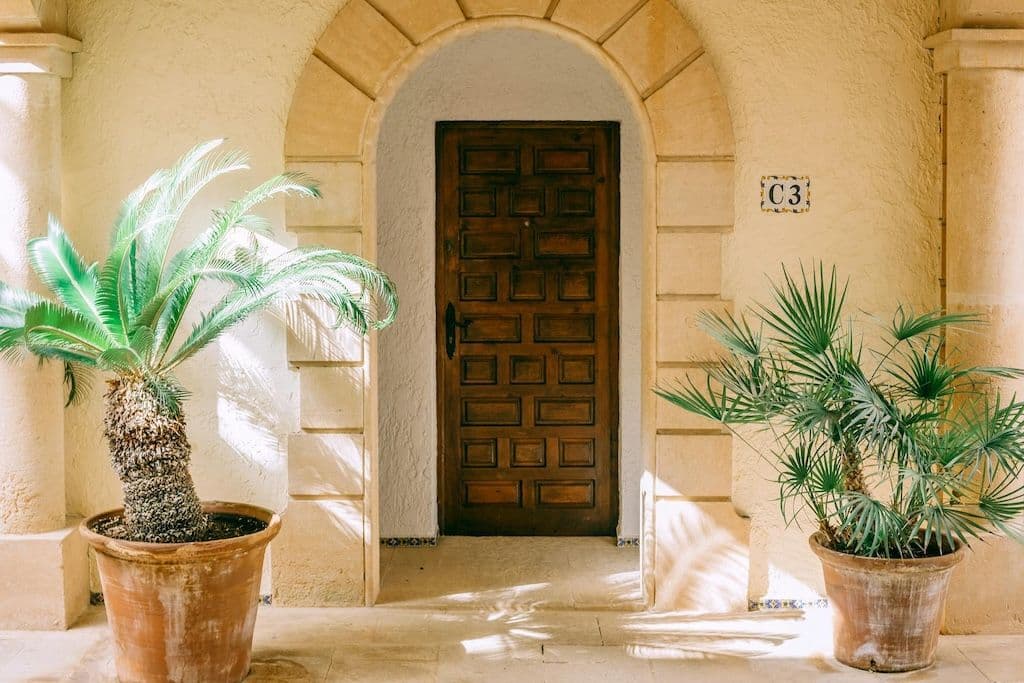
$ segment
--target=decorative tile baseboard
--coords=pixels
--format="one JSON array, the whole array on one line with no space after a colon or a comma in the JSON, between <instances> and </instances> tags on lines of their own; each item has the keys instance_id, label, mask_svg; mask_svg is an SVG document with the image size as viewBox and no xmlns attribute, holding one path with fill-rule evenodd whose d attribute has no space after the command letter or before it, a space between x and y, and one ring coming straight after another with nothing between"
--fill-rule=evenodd
<instances>
[{"instance_id":1,"label":"decorative tile baseboard","mask_svg":"<svg viewBox=\"0 0 1024 683\"><path fill-rule=\"evenodd\" d=\"M748 600L748 611L776 610L791 609L824 609L829 607L829 601L825 598L817 599L770 599Z\"/></svg>"},{"instance_id":2,"label":"decorative tile baseboard","mask_svg":"<svg viewBox=\"0 0 1024 683\"><path fill-rule=\"evenodd\" d=\"M381 545L388 547L436 547L438 542L436 537L393 537L391 538L381 538Z\"/></svg>"},{"instance_id":3,"label":"decorative tile baseboard","mask_svg":"<svg viewBox=\"0 0 1024 683\"><path fill-rule=\"evenodd\" d=\"M618 537L616 540L617 547L640 547L640 537Z\"/></svg>"}]
</instances>

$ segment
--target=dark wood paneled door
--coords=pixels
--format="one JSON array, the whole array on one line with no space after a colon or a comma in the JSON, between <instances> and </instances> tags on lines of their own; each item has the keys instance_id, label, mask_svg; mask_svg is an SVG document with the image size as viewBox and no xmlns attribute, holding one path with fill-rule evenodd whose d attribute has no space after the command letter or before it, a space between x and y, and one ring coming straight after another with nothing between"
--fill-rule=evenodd
<instances>
[{"instance_id":1,"label":"dark wood paneled door","mask_svg":"<svg viewBox=\"0 0 1024 683\"><path fill-rule=\"evenodd\" d=\"M619 149L618 124L612 123L456 123L437 124L437 291L441 529L446 534L493 535L612 535L617 524Z\"/></svg>"}]
</instances>

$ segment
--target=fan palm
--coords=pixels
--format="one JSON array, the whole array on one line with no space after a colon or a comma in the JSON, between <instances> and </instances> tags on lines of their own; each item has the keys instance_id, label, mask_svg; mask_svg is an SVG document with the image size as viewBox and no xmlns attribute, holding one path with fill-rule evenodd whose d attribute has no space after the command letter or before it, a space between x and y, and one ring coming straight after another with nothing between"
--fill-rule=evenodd
<instances>
[{"instance_id":1,"label":"fan palm","mask_svg":"<svg viewBox=\"0 0 1024 683\"><path fill-rule=\"evenodd\" d=\"M171 243L185 211L197 194L216 178L248 168L244 154L222 149L222 141L216 140L196 146L170 167L158 171L127 197L114 224L109 253L102 264L86 264L55 217L50 218L47 235L28 242L30 263L52 298L0 284L0 353L11 358L25 351L64 364L70 401L81 392L83 375L94 369L112 374L106 396L105 430L114 469L123 484L127 537L150 542L178 542L202 539L207 524L189 472L190 449L181 404L187 393L175 378L176 369L233 326L273 303L302 296L324 300L336 311L338 325L346 324L363 333L390 324L397 311L397 297L391 280L370 263L352 254L321 247L304 247L269 256L258 240L270 226L252 210L269 199L285 195L319 198L316 182L301 173L285 173L267 181L212 215L211 223L187 246L172 255ZM187 331L182 326L202 284L219 283L216 300Z\"/></svg>"},{"instance_id":2,"label":"fan palm","mask_svg":"<svg viewBox=\"0 0 1024 683\"><path fill-rule=\"evenodd\" d=\"M1022 377L1018 369L963 365L946 346L946 328L980 323L979 317L968 314L914 314L901 307L883 330L879 347L871 350L843 314L847 288L821 266L797 279L784 270L781 282L771 284L775 306L756 306L747 317L704 313L700 324L726 351L708 364L707 380L657 388L657 395L685 410L719 422L735 432L735 425L761 425L774 435L781 509L788 520L804 509L810 512L831 549L871 557L913 557L950 551L986 534L1002 532L1023 540L1020 533L1024 496L1024 403L992 396L987 385L995 378Z\"/></svg>"}]
</instances>

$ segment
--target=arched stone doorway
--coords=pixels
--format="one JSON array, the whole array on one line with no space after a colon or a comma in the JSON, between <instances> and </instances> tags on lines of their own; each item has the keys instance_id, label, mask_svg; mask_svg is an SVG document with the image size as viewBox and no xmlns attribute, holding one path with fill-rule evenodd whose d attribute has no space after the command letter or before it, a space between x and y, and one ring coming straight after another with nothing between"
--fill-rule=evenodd
<instances>
[{"instance_id":1,"label":"arched stone doorway","mask_svg":"<svg viewBox=\"0 0 1024 683\"><path fill-rule=\"evenodd\" d=\"M377 150L382 118L404 83L432 54L464 37L499 28L538 31L575 45L601 64L631 102L643 150L640 266L639 417L623 427L637 429L642 465L640 480L642 571L646 600L661 607L723 610L746 606L746 521L737 517L731 502L731 441L719 429L655 404L649 390L660 378L701 372L694 358L710 355L709 342L694 326L699 309L731 306L721 298L721 245L733 222L733 142L727 106L696 34L669 0L589 2L585 0L350 0L324 32L299 81L288 122L285 155L289 167L321 178L326 199L318 203L288 204L287 225L300 242L333 244L377 259ZM379 589L379 413L389 407L380 403L376 338L363 343L333 331L315 306L300 304L294 312L288 359L300 372L299 432L289 438L289 523L273 551L274 595L279 603L293 605L372 605Z\"/></svg>"}]
</instances>

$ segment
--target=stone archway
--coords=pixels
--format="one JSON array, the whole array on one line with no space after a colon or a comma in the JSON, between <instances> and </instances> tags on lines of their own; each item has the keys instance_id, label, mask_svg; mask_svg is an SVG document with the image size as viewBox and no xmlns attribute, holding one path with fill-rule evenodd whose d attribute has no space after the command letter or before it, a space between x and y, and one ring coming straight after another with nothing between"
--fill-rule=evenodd
<instances>
[{"instance_id":1,"label":"stone archway","mask_svg":"<svg viewBox=\"0 0 1024 683\"><path fill-rule=\"evenodd\" d=\"M465 35L499 25L528 27L576 43L600 61L631 96L638 118L646 124L642 303L642 386L646 390L665 377L701 372L692 359L711 354L709 340L694 327L696 312L708 307L731 307L721 296L722 240L733 224L733 140L728 108L697 34L669 0L610 0L598 4L584 0L349 0L324 32L298 81L287 126L285 153L288 168L308 172L323 181L324 201L286 205L287 226L300 243L324 243L376 258L376 143L382 117L401 84L435 50ZM379 567L376 339L363 342L330 329L330 319L315 304L297 303L291 312L288 360L299 371L299 431L288 438L289 500L285 529L274 547L272 560L275 601L289 605L330 606L373 604L379 588ZM641 407L643 525L641 539L644 592L649 603L664 608L715 611L747 607L746 521L737 517L731 501L731 440L714 426L658 404L645 390Z\"/></svg>"}]
</instances>

